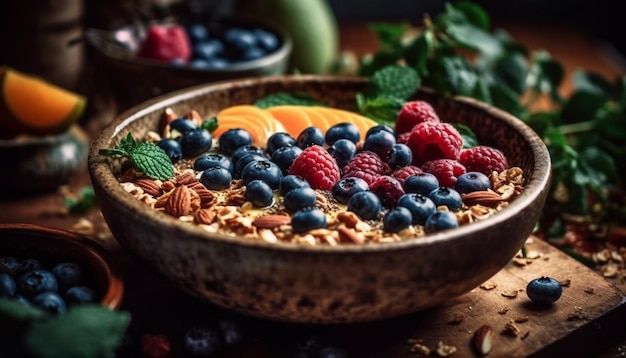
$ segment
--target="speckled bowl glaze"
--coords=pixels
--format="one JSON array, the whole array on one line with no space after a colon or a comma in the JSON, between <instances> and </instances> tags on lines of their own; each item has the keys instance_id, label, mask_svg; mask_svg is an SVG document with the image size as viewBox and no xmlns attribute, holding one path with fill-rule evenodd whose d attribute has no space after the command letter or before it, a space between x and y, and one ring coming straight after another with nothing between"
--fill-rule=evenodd
<instances>
[{"instance_id":1,"label":"speckled bowl glaze","mask_svg":"<svg viewBox=\"0 0 626 358\"><path fill-rule=\"evenodd\" d=\"M124 286L121 268L109 251L95 241L74 233L59 229L44 227L39 225L15 223L16 224L0 224L0 256L29 257L35 257L53 262L70 261L78 264L85 269L90 278L94 280L96 288L101 297L100 304L111 309L116 309L120 307L124 293Z\"/></svg>"},{"instance_id":2,"label":"speckled bowl glaze","mask_svg":"<svg viewBox=\"0 0 626 358\"><path fill-rule=\"evenodd\" d=\"M464 98L446 98L425 90L415 96L431 102L444 121L464 123L473 129L482 143L499 147L506 153L510 164L523 168L527 181L524 192L507 207L489 219L455 229L400 243L311 247L287 243L272 244L212 234L153 210L123 190L116 178L116 169L97 153L99 149L114 147L130 130L137 139L157 128L163 111L168 107L180 114L194 108L207 117L230 105L252 103L259 98L275 92L305 92L331 106L354 110L355 94L365 90L366 79L311 76L283 76L243 80L190 88L146 102L120 115L93 141L88 160L88 166L101 210L116 239L128 250L151 267L180 285L182 289L216 305L248 315L280 321L315 323L338 323L372 321L407 314L438 305L474 288L498 272L520 249L540 216L547 194L550 171L550 159L544 143L531 129L513 116L476 101Z\"/></svg>"}]
</instances>

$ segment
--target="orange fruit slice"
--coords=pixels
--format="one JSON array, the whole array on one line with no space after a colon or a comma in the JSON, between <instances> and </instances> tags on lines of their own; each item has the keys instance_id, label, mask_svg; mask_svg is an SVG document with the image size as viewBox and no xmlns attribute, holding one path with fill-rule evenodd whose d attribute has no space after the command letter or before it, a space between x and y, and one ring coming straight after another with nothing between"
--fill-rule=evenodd
<instances>
[{"instance_id":1,"label":"orange fruit slice","mask_svg":"<svg viewBox=\"0 0 626 358\"><path fill-rule=\"evenodd\" d=\"M295 138L305 129L313 125L311 120L305 111L301 110L300 106L285 105L283 106L278 106L267 108L266 111L279 121L282 124L284 131L288 133Z\"/></svg>"},{"instance_id":2,"label":"orange fruit slice","mask_svg":"<svg viewBox=\"0 0 626 358\"><path fill-rule=\"evenodd\" d=\"M321 129L325 133L331 126L335 124L332 118L329 117L320 112L317 107L302 106L301 108L309 117L312 123L312 125L317 127Z\"/></svg>"},{"instance_id":3,"label":"orange fruit slice","mask_svg":"<svg viewBox=\"0 0 626 358\"><path fill-rule=\"evenodd\" d=\"M258 124L248 118L239 116L218 114L217 116L218 124L218 128L211 134L216 138L228 130L231 129L239 128L247 130L251 135L254 145L258 147L265 147L268 138L273 133L265 127Z\"/></svg>"}]
</instances>

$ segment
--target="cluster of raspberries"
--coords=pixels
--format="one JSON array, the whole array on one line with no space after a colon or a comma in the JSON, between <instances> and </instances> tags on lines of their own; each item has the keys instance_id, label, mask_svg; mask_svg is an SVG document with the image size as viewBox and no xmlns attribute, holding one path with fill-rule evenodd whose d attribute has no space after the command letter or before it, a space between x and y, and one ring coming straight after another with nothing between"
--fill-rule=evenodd
<instances>
[{"instance_id":1,"label":"cluster of raspberries","mask_svg":"<svg viewBox=\"0 0 626 358\"><path fill-rule=\"evenodd\" d=\"M392 206L399 197L404 194L403 183L407 177L425 172L435 175L442 187L454 187L458 177L467 172L480 172L488 176L494 171L500 172L508 168L508 163L504 154L498 149L482 145L464 149L462 136L451 123L442 122L431 105L424 101L418 100L407 102L398 114L395 127L396 143L408 145L412 153L412 164L394 170L386 163L387 159L371 150L360 150L343 168L339 168L331 155L320 147L305 149L293 164L300 168L297 174L306 178L314 188L329 190L341 177L359 177L369 184L369 189L379 195L386 206Z\"/></svg>"}]
</instances>

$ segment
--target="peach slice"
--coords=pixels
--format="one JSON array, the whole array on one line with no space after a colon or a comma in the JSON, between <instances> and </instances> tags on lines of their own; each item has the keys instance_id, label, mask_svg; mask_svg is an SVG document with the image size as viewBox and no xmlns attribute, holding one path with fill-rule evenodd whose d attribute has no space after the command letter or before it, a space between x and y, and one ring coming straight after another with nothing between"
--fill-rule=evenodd
<instances>
[{"instance_id":1,"label":"peach slice","mask_svg":"<svg viewBox=\"0 0 626 358\"><path fill-rule=\"evenodd\" d=\"M305 129L313 125L311 120L305 111L301 110L302 106L285 105L272 107L265 110L268 112L281 123L285 131L295 138Z\"/></svg>"}]
</instances>

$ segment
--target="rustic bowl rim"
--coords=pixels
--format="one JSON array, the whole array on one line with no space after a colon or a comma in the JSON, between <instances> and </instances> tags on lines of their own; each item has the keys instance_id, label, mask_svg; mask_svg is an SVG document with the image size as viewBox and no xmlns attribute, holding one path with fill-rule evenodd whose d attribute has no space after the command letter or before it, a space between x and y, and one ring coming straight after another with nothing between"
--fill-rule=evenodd
<instances>
[{"instance_id":1,"label":"rustic bowl rim","mask_svg":"<svg viewBox=\"0 0 626 358\"><path fill-rule=\"evenodd\" d=\"M109 146L110 139L124 130L131 123L155 111L164 109L176 103L233 86L251 86L284 81L299 81L344 82L351 84L366 84L368 80L362 77L323 75L278 75L259 78L246 78L235 80L227 80L189 87L159 96L132 107L121 113L101 131L99 135L92 141L88 156L88 167L93 182L107 192L112 200L133 210L138 215L158 225L170 225L182 234L178 239L205 240L214 240L224 244L274 251L300 252L326 254L351 254L385 252L401 250L462 239L468 235L486 230L491 226L506 221L541 198L542 194L548 188L551 171L551 160L544 142L530 127L514 116L493 106L468 97L452 95L449 99L485 112L504 121L524 137L532 150L534 169L531 176L526 178L527 182L523 192L505 208L489 218L453 229L413 239L390 243L375 243L363 245L305 245L287 242L267 243L260 240L254 241L232 236L207 232L188 223L184 223L151 208L125 191L119 183L106 161L99 159L98 150ZM434 92L430 89L424 88L421 90Z\"/></svg>"},{"instance_id":2,"label":"rustic bowl rim","mask_svg":"<svg viewBox=\"0 0 626 358\"><path fill-rule=\"evenodd\" d=\"M51 240L63 241L63 245L72 245L80 249L80 251L90 256L90 263L103 269L107 281L107 285L99 304L110 309L119 309L123 300L124 292L124 286L122 270L120 265L110 251L95 241L79 234L61 229L26 223L0 223L0 233L20 231L25 234L34 233L45 236Z\"/></svg>"}]
</instances>

